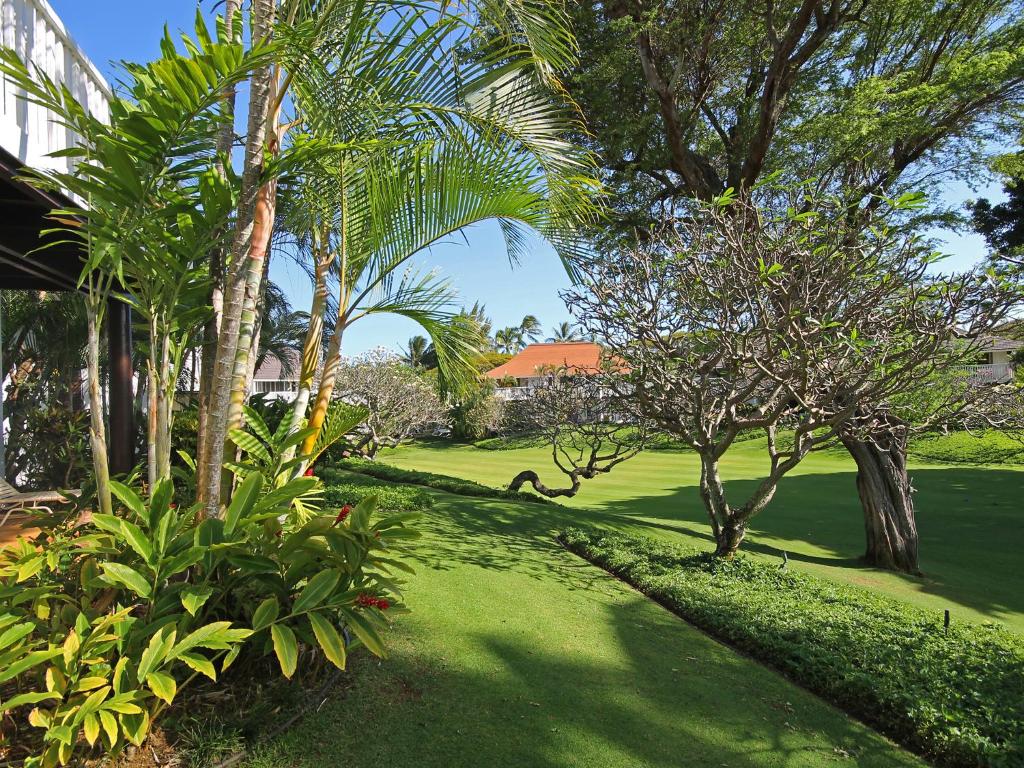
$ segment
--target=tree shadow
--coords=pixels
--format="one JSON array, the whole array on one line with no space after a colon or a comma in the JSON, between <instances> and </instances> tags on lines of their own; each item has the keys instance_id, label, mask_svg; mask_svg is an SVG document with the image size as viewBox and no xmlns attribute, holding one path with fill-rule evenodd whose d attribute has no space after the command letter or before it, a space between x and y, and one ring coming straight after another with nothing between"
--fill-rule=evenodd
<instances>
[{"instance_id":1,"label":"tree shadow","mask_svg":"<svg viewBox=\"0 0 1024 768\"><path fill-rule=\"evenodd\" d=\"M955 610L958 605L994 620L1019 622L1024 610L1019 564L1024 545L1024 519L1017 510L1024 485L1024 472L1000 468L966 467L920 467L911 469L919 527L922 576L898 574L867 566L861 560L864 544L862 515L852 465L849 471L798 470L784 478L770 506L753 520L742 551L781 559L782 554L820 574L875 589L934 596L937 611L945 603ZM680 455L680 472L659 493L590 502L587 489L616 478L612 474L584 487L573 507L540 505L436 494L437 505L426 522L437 532L429 547L417 550L416 558L427 567L442 569L452 562L471 562L486 568L521 567L538 577L576 577L569 566L556 566L537 544L539 539L550 547L553 532L571 525L596 525L618 530L646 533L683 545L707 550L713 546L709 526L696 486L697 476ZM725 481L728 497L738 499L748 495L758 480L748 477Z\"/></svg>"},{"instance_id":2,"label":"tree shadow","mask_svg":"<svg viewBox=\"0 0 1024 768\"><path fill-rule=\"evenodd\" d=\"M856 572L842 575L845 580L871 587L883 578L909 591L933 595L999 620L1018 619L1024 612L1024 591L1020 571L1020 553L1024 548L1024 520L1019 499L1024 488L1024 472L1008 469L952 466L911 468L910 474L913 485L923 576L895 573L865 565L861 558L864 550L863 516L855 485L856 471L791 474L783 479L771 504L753 520L741 550L781 558L784 551L789 559L817 567L819 572L837 569ZM667 494L606 503L597 507L599 514L629 521L622 527L649 530L661 537L681 536L711 543L710 529L695 484L684 485ZM742 499L753 490L756 479L727 480L725 488L729 498Z\"/></svg>"}]
</instances>

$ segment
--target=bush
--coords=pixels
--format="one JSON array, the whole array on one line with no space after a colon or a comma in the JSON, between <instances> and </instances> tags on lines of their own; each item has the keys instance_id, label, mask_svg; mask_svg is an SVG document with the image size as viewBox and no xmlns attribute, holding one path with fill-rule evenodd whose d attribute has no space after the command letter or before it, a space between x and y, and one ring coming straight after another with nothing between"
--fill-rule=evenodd
<instances>
[{"instance_id":1,"label":"bush","mask_svg":"<svg viewBox=\"0 0 1024 768\"><path fill-rule=\"evenodd\" d=\"M324 491L324 500L327 506L337 508L346 505L355 506L366 498L372 496L376 497L379 511L389 513L399 513L421 511L429 508L433 502L431 495L426 491L414 486L400 486L375 482L372 478L355 474L337 472L328 469L323 473L329 482Z\"/></svg>"},{"instance_id":2,"label":"bush","mask_svg":"<svg viewBox=\"0 0 1024 768\"><path fill-rule=\"evenodd\" d=\"M460 400L454 403L449 411L452 436L458 440L472 441L479 440L495 433L500 428L503 418L503 404L494 396L494 384L486 380Z\"/></svg>"},{"instance_id":3,"label":"bush","mask_svg":"<svg viewBox=\"0 0 1024 768\"><path fill-rule=\"evenodd\" d=\"M556 504L550 500L527 492L512 492L505 489L498 489L460 478L420 471L402 469L389 465L358 459L349 459L336 464L337 468L366 475L396 483L422 485L458 495L502 499L545 504ZM333 477L328 469L321 472L324 477L329 479Z\"/></svg>"},{"instance_id":4,"label":"bush","mask_svg":"<svg viewBox=\"0 0 1024 768\"><path fill-rule=\"evenodd\" d=\"M17 728L27 768L83 763L100 749L116 755L128 744L141 745L154 722L198 674L216 681L231 664L255 663L275 657L283 675L291 679L301 658L308 665L312 651L344 670L348 652L356 641L378 656L385 654L381 634L387 623L384 613L398 602L397 572L410 570L400 559L405 542L417 534L405 526L408 513L373 519L375 501L371 496L343 514L312 514L298 519L291 506L318 481L306 477L268 488L259 472L250 472L239 485L222 519L202 519L199 504L186 509L173 504L173 486L168 480L158 484L147 501L126 485L112 484L122 507L117 516L94 513L86 524L72 516L42 515L34 522L41 530L34 539L0 550L0 716L39 729Z\"/></svg>"},{"instance_id":5,"label":"bush","mask_svg":"<svg viewBox=\"0 0 1024 768\"><path fill-rule=\"evenodd\" d=\"M1010 766L1024 763L1024 639L992 625L955 622L944 632L942 617L887 598L741 556L729 561L656 543L643 537L570 529L558 535L565 547L615 574L697 626L749 654L776 667L784 674L939 764L954 766Z\"/></svg>"},{"instance_id":6,"label":"bush","mask_svg":"<svg viewBox=\"0 0 1024 768\"><path fill-rule=\"evenodd\" d=\"M987 464L1024 464L1024 433L988 430L982 432L970 433L961 431L943 435L930 435L914 438L911 442L908 450L910 454L917 458L929 461L948 463Z\"/></svg>"}]
</instances>

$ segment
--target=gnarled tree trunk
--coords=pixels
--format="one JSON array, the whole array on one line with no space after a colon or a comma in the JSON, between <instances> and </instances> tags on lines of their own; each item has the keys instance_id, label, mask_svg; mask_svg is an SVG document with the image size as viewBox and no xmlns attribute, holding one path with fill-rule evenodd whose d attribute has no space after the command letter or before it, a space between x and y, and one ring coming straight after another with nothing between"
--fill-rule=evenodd
<instances>
[{"instance_id":1,"label":"gnarled tree trunk","mask_svg":"<svg viewBox=\"0 0 1024 768\"><path fill-rule=\"evenodd\" d=\"M576 471L568 473L572 484L570 488L553 489L549 488L542 483L537 473L532 470L524 470L515 476L508 487L508 491L519 491L528 481L537 493L549 498L566 497L572 497L577 494L581 486L581 472Z\"/></svg>"},{"instance_id":2,"label":"gnarled tree trunk","mask_svg":"<svg viewBox=\"0 0 1024 768\"><path fill-rule=\"evenodd\" d=\"M858 468L856 483L864 514L866 545L864 560L872 566L910 573L919 573L918 554L918 538L912 496L913 491L906 467L906 430L887 417L883 417L877 429L872 429L869 435L844 434L842 441L856 463Z\"/></svg>"}]
</instances>

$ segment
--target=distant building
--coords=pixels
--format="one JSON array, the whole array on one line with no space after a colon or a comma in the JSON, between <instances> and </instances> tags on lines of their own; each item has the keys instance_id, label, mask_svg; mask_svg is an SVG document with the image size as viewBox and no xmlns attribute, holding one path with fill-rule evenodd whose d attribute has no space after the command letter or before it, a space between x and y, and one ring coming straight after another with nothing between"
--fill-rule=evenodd
<instances>
[{"instance_id":1,"label":"distant building","mask_svg":"<svg viewBox=\"0 0 1024 768\"><path fill-rule=\"evenodd\" d=\"M978 339L977 343L979 360L976 364L964 365L958 368L968 374L970 382L976 384L1000 384L1007 383L1013 380L1015 366L1013 360L1016 353L1024 349L1024 340L1015 339L997 336L986 336Z\"/></svg>"},{"instance_id":2,"label":"distant building","mask_svg":"<svg viewBox=\"0 0 1024 768\"><path fill-rule=\"evenodd\" d=\"M591 342L531 343L509 361L483 374L497 384L496 394L503 399L512 400L527 397L532 389L543 384L556 370L577 374L596 373L600 370L602 349L599 345Z\"/></svg>"},{"instance_id":3,"label":"distant building","mask_svg":"<svg viewBox=\"0 0 1024 768\"><path fill-rule=\"evenodd\" d=\"M293 400L296 395L301 364L299 353L291 352L288 369L275 357L267 355L262 363L254 374L250 395L263 395L269 398Z\"/></svg>"}]
</instances>

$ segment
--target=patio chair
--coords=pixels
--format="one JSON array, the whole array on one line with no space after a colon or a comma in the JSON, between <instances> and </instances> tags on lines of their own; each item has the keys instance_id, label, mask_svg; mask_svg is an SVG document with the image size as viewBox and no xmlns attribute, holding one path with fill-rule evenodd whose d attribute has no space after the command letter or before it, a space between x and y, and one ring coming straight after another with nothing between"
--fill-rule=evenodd
<instances>
[{"instance_id":1,"label":"patio chair","mask_svg":"<svg viewBox=\"0 0 1024 768\"><path fill-rule=\"evenodd\" d=\"M19 491L0 477L0 513L4 514L0 522L0 528L5 524L12 513L30 510L44 510L52 513L51 504L66 503L67 499L66 494L55 490L28 492ZM70 494L77 495L78 491L71 491Z\"/></svg>"}]
</instances>

